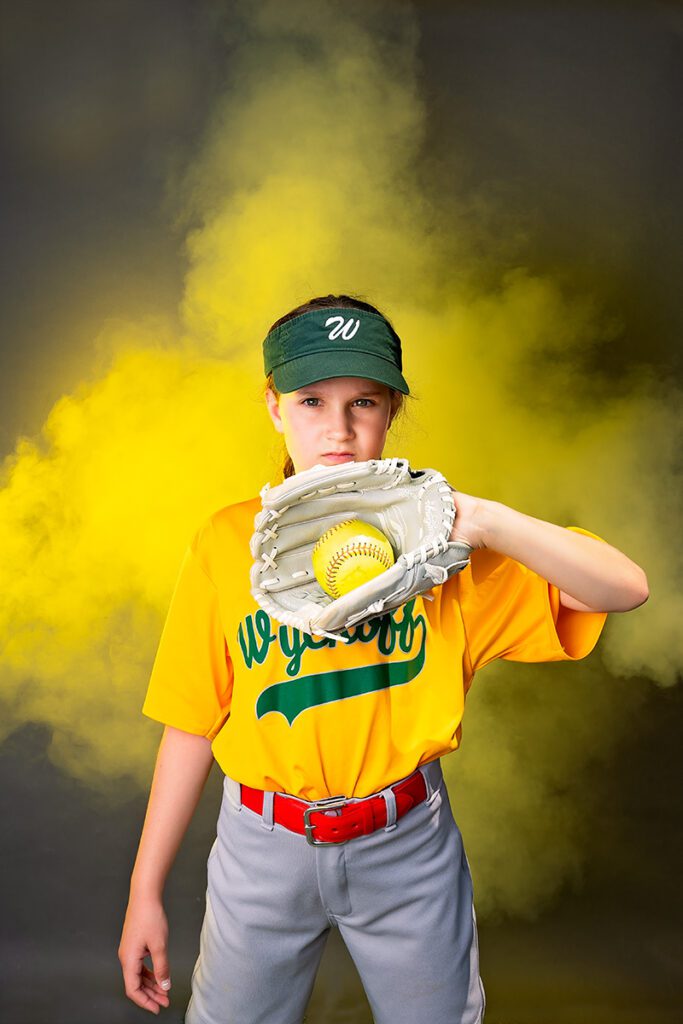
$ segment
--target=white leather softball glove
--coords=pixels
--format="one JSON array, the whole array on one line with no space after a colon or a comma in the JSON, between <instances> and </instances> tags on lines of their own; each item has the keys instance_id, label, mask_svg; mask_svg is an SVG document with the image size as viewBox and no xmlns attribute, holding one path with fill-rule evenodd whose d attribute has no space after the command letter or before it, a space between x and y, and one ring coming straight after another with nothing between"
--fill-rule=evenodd
<instances>
[{"instance_id":1,"label":"white leather softball glove","mask_svg":"<svg viewBox=\"0 0 683 1024\"><path fill-rule=\"evenodd\" d=\"M456 514L451 488L442 473L433 469L411 470L407 459L389 458L327 466L317 465L294 475L273 488L268 482L261 490L262 510L256 514L250 548L254 560L250 574L251 593L260 606L277 621L299 628L303 632L349 642L340 632L401 606L416 594L424 593L468 565L471 545L449 541ZM311 552L321 535L334 525L354 517L366 521L382 531L391 543L396 560L393 566L340 597L332 599L317 582L313 569Z\"/></svg>"}]
</instances>

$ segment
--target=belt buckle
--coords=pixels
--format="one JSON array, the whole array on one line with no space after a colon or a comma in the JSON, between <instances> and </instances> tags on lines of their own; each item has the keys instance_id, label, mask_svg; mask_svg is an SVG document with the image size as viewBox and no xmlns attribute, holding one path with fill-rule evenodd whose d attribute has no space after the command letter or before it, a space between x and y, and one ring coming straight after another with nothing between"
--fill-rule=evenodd
<instances>
[{"instance_id":1,"label":"belt buckle","mask_svg":"<svg viewBox=\"0 0 683 1024\"><path fill-rule=\"evenodd\" d=\"M326 841L318 840L313 836L313 829L317 826L310 822L310 814L315 811L335 808L344 806L347 802L346 796L336 796L334 797L326 798L316 801L309 806L305 808L303 813L305 834L308 844L315 846L342 845L349 840Z\"/></svg>"}]
</instances>

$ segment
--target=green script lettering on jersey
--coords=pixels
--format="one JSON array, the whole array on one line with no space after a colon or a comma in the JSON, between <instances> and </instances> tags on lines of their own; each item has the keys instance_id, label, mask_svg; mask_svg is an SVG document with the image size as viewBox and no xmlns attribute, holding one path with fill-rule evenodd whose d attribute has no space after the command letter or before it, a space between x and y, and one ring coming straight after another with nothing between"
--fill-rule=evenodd
<instances>
[{"instance_id":1,"label":"green script lettering on jersey","mask_svg":"<svg viewBox=\"0 0 683 1024\"><path fill-rule=\"evenodd\" d=\"M271 712L280 712L291 725L297 716L308 708L409 682L421 672L425 659L426 625L423 615L414 615L415 598L399 608L342 632L350 644L357 642L366 644L375 641L379 654L391 656L397 649L410 656L406 659L300 676L301 660L306 650L331 646L336 642L328 637L317 638L283 624L273 633L271 619L263 609L245 617L238 630L238 641L246 667L263 664L268 656L271 644L276 643L288 660L286 668L287 679L270 685L263 690L257 699L256 712L259 719ZM418 650L413 652L417 628L421 629ZM403 612L400 620L396 615Z\"/></svg>"}]
</instances>

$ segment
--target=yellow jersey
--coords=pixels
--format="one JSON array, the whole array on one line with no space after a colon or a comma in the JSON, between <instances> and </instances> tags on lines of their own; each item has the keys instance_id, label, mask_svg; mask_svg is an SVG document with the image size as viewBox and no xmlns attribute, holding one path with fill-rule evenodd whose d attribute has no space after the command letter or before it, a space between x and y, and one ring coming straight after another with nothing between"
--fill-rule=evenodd
<instances>
[{"instance_id":1,"label":"yellow jersey","mask_svg":"<svg viewBox=\"0 0 683 1024\"><path fill-rule=\"evenodd\" d=\"M607 612L580 612L560 606L559 589L519 562L492 549L475 549L465 570L392 611L345 631L349 643L310 635L272 619L250 596L250 539L261 502L260 495L216 510L203 521L189 542L178 575L151 672L142 712L153 720L211 739L214 757L225 774L252 787L283 792L311 801L331 796L362 797L379 790L459 746L466 695L476 671L497 658L525 662L577 660L591 653L605 624ZM568 529L601 539L587 530L572 526Z\"/></svg>"}]
</instances>

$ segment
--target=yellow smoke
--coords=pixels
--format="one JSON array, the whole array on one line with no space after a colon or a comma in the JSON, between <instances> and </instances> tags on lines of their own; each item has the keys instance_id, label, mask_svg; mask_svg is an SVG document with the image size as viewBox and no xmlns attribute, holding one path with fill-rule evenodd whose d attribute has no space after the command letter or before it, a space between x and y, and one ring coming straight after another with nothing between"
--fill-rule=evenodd
<instances>
[{"instance_id":1,"label":"yellow smoke","mask_svg":"<svg viewBox=\"0 0 683 1024\"><path fill-rule=\"evenodd\" d=\"M534 913L566 880L578 880L591 820L587 781L636 721L637 702L628 685L636 674L670 686L680 672L681 558L675 542L681 483L675 455L681 432L676 393L635 375L618 394L595 390L586 371L586 353L619 337L595 301L570 299L556 282L518 268L486 292L467 282L468 241L443 214L458 207L452 195L443 210L427 199L418 179L426 111L418 90L417 33L410 9L398 3L358 5L267 0L240 8L242 45L233 53L230 89L214 113L201 150L177 192L178 223L186 225L188 264L178 335L166 321L108 323L96 341L89 375L56 401L38 437L20 437L4 463L0 496L0 622L4 736L30 721L52 728L50 755L57 766L112 801L126 794L123 781L146 787L160 730L139 714L151 665L184 546L201 518L217 507L252 496L266 480L276 481L281 445L261 402L261 341L271 321L312 295L348 291L372 300L391 317L404 342L404 369L419 399L385 450L443 470L455 486L559 523L581 525L603 536L645 567L652 591L648 604L628 615L611 615L596 652L578 665L492 665L473 682L461 747L446 763L450 791L471 859L479 912Z\"/></svg>"}]
</instances>

